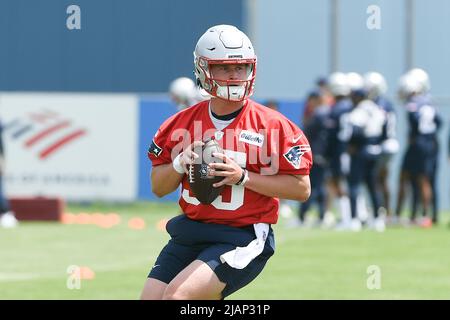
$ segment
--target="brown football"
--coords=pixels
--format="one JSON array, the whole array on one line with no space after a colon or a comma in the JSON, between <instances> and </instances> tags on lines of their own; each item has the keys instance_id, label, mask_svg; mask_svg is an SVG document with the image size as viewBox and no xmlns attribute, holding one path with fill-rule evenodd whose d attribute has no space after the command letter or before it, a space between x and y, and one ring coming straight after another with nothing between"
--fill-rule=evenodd
<instances>
[{"instance_id":1,"label":"brown football","mask_svg":"<svg viewBox=\"0 0 450 320\"><path fill-rule=\"evenodd\" d=\"M189 176L188 176L190 187L196 198L203 204L210 204L220 195L224 188L224 186L216 188L212 184L222 181L224 177L208 175L211 169L208 164L213 162L218 163L224 163L221 159L213 157L211 153L224 153L223 149L222 149L215 139L204 141L204 145L194 148L194 152L200 156L199 158L194 161L194 164L189 165Z\"/></svg>"}]
</instances>

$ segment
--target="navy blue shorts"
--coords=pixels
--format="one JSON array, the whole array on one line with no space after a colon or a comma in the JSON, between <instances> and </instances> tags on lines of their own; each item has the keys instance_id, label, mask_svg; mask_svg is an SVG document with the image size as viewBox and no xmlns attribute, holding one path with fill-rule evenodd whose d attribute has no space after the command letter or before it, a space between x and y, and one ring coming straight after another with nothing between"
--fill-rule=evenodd
<instances>
[{"instance_id":1,"label":"navy blue shorts","mask_svg":"<svg viewBox=\"0 0 450 320\"><path fill-rule=\"evenodd\" d=\"M192 262L195 260L200 260L208 264L218 277L220 281L227 284L222 293L223 298L231 294L251 282L263 269L269 258L274 254L275 246L274 237L272 228L270 228L263 252L249 263L244 269L236 269L231 267L226 263L220 262L220 256L224 253L239 247L246 246L257 237L256 236L252 225L246 227L240 228L217 224L210 224L192 220L183 214L173 218L167 223L166 228L171 237L168 243L161 252L148 276L150 278L154 278L168 284L172 279Z\"/></svg>"},{"instance_id":2,"label":"navy blue shorts","mask_svg":"<svg viewBox=\"0 0 450 320\"><path fill-rule=\"evenodd\" d=\"M416 153L415 156L417 162L417 166L413 172L413 174L422 174L428 176L430 179L434 174L437 151L437 146L435 140L432 138L422 137L418 137L414 144Z\"/></svg>"},{"instance_id":3,"label":"navy blue shorts","mask_svg":"<svg viewBox=\"0 0 450 320\"><path fill-rule=\"evenodd\" d=\"M413 145L409 144L403 157L402 163L401 170L410 173L410 174L416 171L417 164L415 147Z\"/></svg>"},{"instance_id":4,"label":"navy blue shorts","mask_svg":"<svg viewBox=\"0 0 450 320\"><path fill-rule=\"evenodd\" d=\"M344 176L344 173L343 173L341 161L340 154L336 154L331 157L329 164L330 171L333 178L340 178Z\"/></svg>"},{"instance_id":5,"label":"navy blue shorts","mask_svg":"<svg viewBox=\"0 0 450 320\"><path fill-rule=\"evenodd\" d=\"M432 178L434 172L436 152L435 147L433 141L423 141L419 139L419 140L414 143L409 145L405 154L402 165L402 170L408 171L412 176L416 176L422 174Z\"/></svg>"}]
</instances>

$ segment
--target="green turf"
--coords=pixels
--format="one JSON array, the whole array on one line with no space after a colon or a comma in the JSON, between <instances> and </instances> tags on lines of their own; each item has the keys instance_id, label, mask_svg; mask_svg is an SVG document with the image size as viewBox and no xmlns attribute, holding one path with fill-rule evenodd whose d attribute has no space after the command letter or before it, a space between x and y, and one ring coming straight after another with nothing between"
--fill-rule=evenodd
<instances>
[{"instance_id":1,"label":"green turf","mask_svg":"<svg viewBox=\"0 0 450 320\"><path fill-rule=\"evenodd\" d=\"M356 233L284 228L285 220L275 226L277 249L260 276L247 286L227 299L450 299L450 230L445 223L432 229L408 228L390 228L383 234L367 231ZM64 225L56 223L22 223L16 229L0 229L0 299L138 299L147 274L157 255L168 239L168 235L155 227L159 220L176 215L179 209L173 204L136 203L132 205L113 205L69 206L68 212L117 212L121 217L121 223L109 229L104 229L94 225ZM95 272L95 280L81 280L81 289L67 289L68 276L67 268L72 265L87 266ZM368 278L367 268L372 265L377 266L381 273L381 288L370 290L366 287ZM127 227L128 220L136 216L144 218L148 226L143 230L133 230Z\"/></svg>"}]
</instances>

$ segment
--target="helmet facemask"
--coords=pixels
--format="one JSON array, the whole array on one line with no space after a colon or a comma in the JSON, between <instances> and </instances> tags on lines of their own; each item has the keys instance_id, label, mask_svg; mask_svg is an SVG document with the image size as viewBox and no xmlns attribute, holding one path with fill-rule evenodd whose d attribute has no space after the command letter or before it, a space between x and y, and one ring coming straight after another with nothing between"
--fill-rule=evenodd
<instances>
[{"instance_id":1,"label":"helmet facemask","mask_svg":"<svg viewBox=\"0 0 450 320\"><path fill-rule=\"evenodd\" d=\"M199 80L201 87L211 95L225 100L234 101L242 101L253 94L254 83L256 72L256 59L239 59L217 60L211 60L204 57L196 57L196 72L199 76ZM219 79L214 77L211 71L211 66L220 64L243 64L246 68L246 78L241 80L235 79L231 80L225 79Z\"/></svg>"}]
</instances>

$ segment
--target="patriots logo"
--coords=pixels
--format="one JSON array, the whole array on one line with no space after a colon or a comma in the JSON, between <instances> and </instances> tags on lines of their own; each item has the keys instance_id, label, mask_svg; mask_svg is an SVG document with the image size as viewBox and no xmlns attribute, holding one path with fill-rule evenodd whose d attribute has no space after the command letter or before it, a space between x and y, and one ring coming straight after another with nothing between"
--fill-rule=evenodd
<instances>
[{"instance_id":1,"label":"patriots logo","mask_svg":"<svg viewBox=\"0 0 450 320\"><path fill-rule=\"evenodd\" d=\"M288 162L292 164L295 169L300 169L301 162L301 158L306 152L310 151L310 146L308 145L296 145L298 146L291 147L288 152L284 154L284 156L287 160Z\"/></svg>"},{"instance_id":2,"label":"patriots logo","mask_svg":"<svg viewBox=\"0 0 450 320\"><path fill-rule=\"evenodd\" d=\"M201 164L200 175L201 175L201 179L207 179L209 174L209 166L206 164Z\"/></svg>"},{"instance_id":3,"label":"patriots logo","mask_svg":"<svg viewBox=\"0 0 450 320\"><path fill-rule=\"evenodd\" d=\"M153 139L152 142L152 143L148 150L148 153L151 154L155 155L156 157L160 157L159 156L163 150L162 149L162 148L157 145Z\"/></svg>"}]
</instances>

